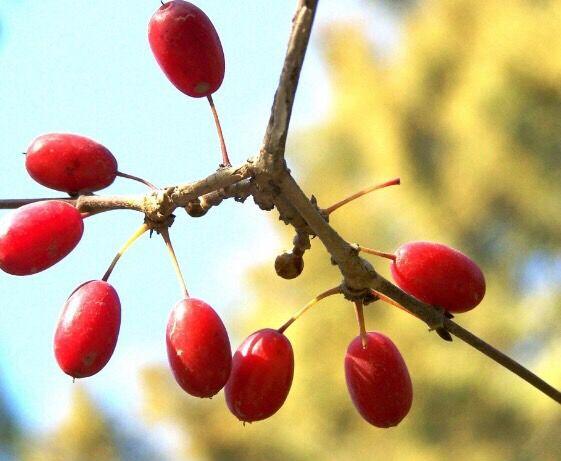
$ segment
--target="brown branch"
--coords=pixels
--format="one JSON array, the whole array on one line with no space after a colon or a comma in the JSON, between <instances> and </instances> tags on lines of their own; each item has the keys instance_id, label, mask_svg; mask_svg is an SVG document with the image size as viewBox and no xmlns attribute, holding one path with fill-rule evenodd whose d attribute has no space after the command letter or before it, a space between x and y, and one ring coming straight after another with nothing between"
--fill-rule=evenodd
<instances>
[{"instance_id":1,"label":"brown branch","mask_svg":"<svg viewBox=\"0 0 561 461\"><path fill-rule=\"evenodd\" d=\"M426 322L431 329L444 328L478 350L519 376L556 401L561 403L561 393L519 364L447 318L442 311L423 303L408 295L376 273L369 263L360 257L356 248L343 239L329 224L324 216L305 195L286 167L284 160L284 152L288 127L299 76L306 50L318 1L300 0L294 20L293 28L278 89L276 93L269 122L260 155L257 161L257 180L262 187L279 188L281 192L273 198L283 220L290 222L304 220L311 230L312 234L318 236L339 268L344 278L343 288L350 288L350 295L372 288L392 298L414 315ZM293 208L296 213L289 215Z\"/></svg>"},{"instance_id":2,"label":"brown branch","mask_svg":"<svg viewBox=\"0 0 561 461\"><path fill-rule=\"evenodd\" d=\"M176 208L185 206L199 197L216 191L225 190L237 183L250 178L254 173L253 160L249 160L244 164L237 167L222 168L203 179L194 182L151 191L143 195L103 196L93 195L82 195L76 198L48 198L14 199L0 200L0 209L10 209L17 208L30 203L49 200L63 200L73 205L82 213L92 214L119 209L127 209L144 213L148 219L157 222L165 222Z\"/></svg>"},{"instance_id":3,"label":"brown branch","mask_svg":"<svg viewBox=\"0 0 561 461\"><path fill-rule=\"evenodd\" d=\"M526 368L508 356L482 340L450 319L444 318L444 325L445 329L452 334L481 352L513 373L517 375L542 392L557 402L561 404L561 392L553 387Z\"/></svg>"},{"instance_id":4,"label":"brown branch","mask_svg":"<svg viewBox=\"0 0 561 461\"><path fill-rule=\"evenodd\" d=\"M357 249L340 236L328 223L318 209L310 201L290 174L286 173L279 184L281 193L295 208L324 245L343 275L347 287L352 290L363 291L376 282L378 275L367 261L357 256Z\"/></svg>"},{"instance_id":5,"label":"brown branch","mask_svg":"<svg viewBox=\"0 0 561 461\"><path fill-rule=\"evenodd\" d=\"M261 159L266 164L273 166L283 159L288 129L297 87L307 48L318 3L318 0L299 0L296 12L293 19L293 25L282 70L278 87L276 91L269 121L261 148Z\"/></svg>"},{"instance_id":6,"label":"brown branch","mask_svg":"<svg viewBox=\"0 0 561 461\"><path fill-rule=\"evenodd\" d=\"M201 180L186 184L166 188L167 193L169 194L170 198L176 207L183 207L195 199L206 194L225 188L250 177L254 175L255 169L252 161L250 160L243 165L236 167L221 168L209 176Z\"/></svg>"},{"instance_id":7,"label":"brown branch","mask_svg":"<svg viewBox=\"0 0 561 461\"><path fill-rule=\"evenodd\" d=\"M77 198L75 205L79 211L86 213L89 212L97 212L121 209L127 209L143 212L144 195L126 196L94 196L84 195Z\"/></svg>"},{"instance_id":8,"label":"brown branch","mask_svg":"<svg viewBox=\"0 0 561 461\"><path fill-rule=\"evenodd\" d=\"M439 310L412 297L401 290L390 282L379 276L377 286L373 286L374 290L378 291L395 301L405 309L425 322L431 329L442 328L462 340L496 362L509 370L557 402L561 404L561 392L553 387L526 368L508 356L487 343L445 316L443 311Z\"/></svg>"},{"instance_id":9,"label":"brown branch","mask_svg":"<svg viewBox=\"0 0 561 461\"><path fill-rule=\"evenodd\" d=\"M244 180L222 189L208 193L188 203L185 207L186 212L193 217L202 217L213 207L220 205L224 199L232 198L239 202L245 202L246 199L255 192L255 186L250 179L244 179Z\"/></svg>"},{"instance_id":10,"label":"brown branch","mask_svg":"<svg viewBox=\"0 0 561 461\"><path fill-rule=\"evenodd\" d=\"M41 198L19 199L0 199L0 209L14 209L19 208L25 205L37 202L44 201L50 201L54 200L67 202L73 205L75 205L77 201L76 199L67 197L62 197L58 198Z\"/></svg>"}]
</instances>

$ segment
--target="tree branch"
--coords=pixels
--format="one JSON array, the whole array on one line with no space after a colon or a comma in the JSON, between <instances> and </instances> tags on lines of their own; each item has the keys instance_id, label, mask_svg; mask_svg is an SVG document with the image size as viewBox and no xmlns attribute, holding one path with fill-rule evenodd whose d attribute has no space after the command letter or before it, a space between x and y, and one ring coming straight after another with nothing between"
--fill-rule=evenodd
<instances>
[{"instance_id":1,"label":"tree branch","mask_svg":"<svg viewBox=\"0 0 561 461\"><path fill-rule=\"evenodd\" d=\"M329 224L322 215L317 207L313 205L290 174L286 172L282 177L279 185L282 195L300 214L315 234L322 242L339 268L345 280L345 284L352 290L363 291L376 282L378 275L367 261L359 257L356 249L339 235Z\"/></svg>"},{"instance_id":2,"label":"tree branch","mask_svg":"<svg viewBox=\"0 0 561 461\"><path fill-rule=\"evenodd\" d=\"M37 202L44 201L53 200L64 201L76 206L77 199L66 197L54 198L41 198L19 199L0 199L0 209L14 209L19 208L25 205Z\"/></svg>"},{"instance_id":3,"label":"tree branch","mask_svg":"<svg viewBox=\"0 0 561 461\"><path fill-rule=\"evenodd\" d=\"M253 160L249 159L246 163L236 167L221 168L214 173L201 180L181 185L166 188L168 194L176 207L183 207L195 199L203 195L225 188L245 179L252 177L255 173L255 168L253 164Z\"/></svg>"},{"instance_id":4,"label":"tree branch","mask_svg":"<svg viewBox=\"0 0 561 461\"><path fill-rule=\"evenodd\" d=\"M523 379L537 389L557 402L561 404L561 392L556 389L520 364L448 318L443 315L443 311L422 302L404 292L390 282L379 276L377 285L373 289L382 293L395 301L405 309L428 324L431 329L442 327L450 333L457 337Z\"/></svg>"},{"instance_id":5,"label":"tree branch","mask_svg":"<svg viewBox=\"0 0 561 461\"><path fill-rule=\"evenodd\" d=\"M561 404L561 392L556 389L526 368L505 354L496 349L456 323L449 319L445 318L444 323L445 329L455 336L459 338L520 377L539 390L557 402Z\"/></svg>"},{"instance_id":6,"label":"tree branch","mask_svg":"<svg viewBox=\"0 0 561 461\"><path fill-rule=\"evenodd\" d=\"M278 87L276 91L269 121L261 148L261 159L267 166L263 170L274 169L274 165L283 160L288 129L297 87L307 48L318 3L318 0L299 0L296 12L293 18L293 25L282 70Z\"/></svg>"}]
</instances>

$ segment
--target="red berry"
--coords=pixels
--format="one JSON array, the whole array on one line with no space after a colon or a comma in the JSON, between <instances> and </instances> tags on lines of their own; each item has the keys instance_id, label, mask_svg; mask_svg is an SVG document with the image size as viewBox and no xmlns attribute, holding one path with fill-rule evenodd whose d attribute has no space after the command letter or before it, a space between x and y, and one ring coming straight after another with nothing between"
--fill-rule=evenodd
<instances>
[{"instance_id":1,"label":"red berry","mask_svg":"<svg viewBox=\"0 0 561 461\"><path fill-rule=\"evenodd\" d=\"M26 169L34 180L49 188L73 194L90 192L100 190L112 184L115 179L117 171L117 161L109 150L100 144L88 138L73 134L66 134L53 133L40 136L33 140L26 153Z\"/></svg>"},{"instance_id":2,"label":"red berry","mask_svg":"<svg viewBox=\"0 0 561 461\"><path fill-rule=\"evenodd\" d=\"M153 53L162 70L175 87L182 92L193 97L205 97L215 92L220 86L224 78L225 66L223 50L217 33L211 21L201 9L191 3L181 0L174 0L163 4L152 17L149 24L148 33L149 42Z\"/></svg>"},{"instance_id":3,"label":"red berry","mask_svg":"<svg viewBox=\"0 0 561 461\"><path fill-rule=\"evenodd\" d=\"M0 267L3 271L15 275L30 275L46 269L58 262L71 252L81 239L83 232L83 222L80 212L74 207L66 202L53 200L38 202L26 205L4 216L0 223Z\"/></svg>"},{"instance_id":4,"label":"red berry","mask_svg":"<svg viewBox=\"0 0 561 461\"><path fill-rule=\"evenodd\" d=\"M245 422L258 421L269 417L278 411L287 398L292 382L294 370L294 360L292 347L286 336L274 329L263 329L252 334L241 344L234 355L231 375L225 388L225 395L227 404L231 412L239 419Z\"/></svg>"},{"instance_id":5,"label":"red berry","mask_svg":"<svg viewBox=\"0 0 561 461\"><path fill-rule=\"evenodd\" d=\"M121 312L120 300L114 288L109 283L99 280L85 282L70 295L63 308L57 327L54 339L54 347L56 359L61 369L67 374L75 378L84 378L98 373L108 362L115 348L120 328Z\"/></svg>"},{"instance_id":6,"label":"red berry","mask_svg":"<svg viewBox=\"0 0 561 461\"><path fill-rule=\"evenodd\" d=\"M366 348L363 347L361 337L357 336L349 345L345 358L345 370L347 386L353 403L362 417L372 425L382 428L396 426L408 413L411 407L413 393L411 380L405 363L400 353L392 341L383 334L376 332L367 332Z\"/></svg>"},{"instance_id":7,"label":"red berry","mask_svg":"<svg viewBox=\"0 0 561 461\"><path fill-rule=\"evenodd\" d=\"M424 302L441 307L451 312L458 313L465 312L472 309L480 303L484 296L486 287L483 273L473 261L461 252L442 244L421 241L404 244L395 252L396 259L391 265L391 272L396 284L406 292Z\"/></svg>"},{"instance_id":8,"label":"red berry","mask_svg":"<svg viewBox=\"0 0 561 461\"><path fill-rule=\"evenodd\" d=\"M199 397L211 397L223 388L229 377L232 363L231 350L228 335L223 323L218 315L211 306L198 299L189 298L180 301L174 306L168 322L166 334L167 352L170 365L177 382L187 393Z\"/></svg>"}]
</instances>

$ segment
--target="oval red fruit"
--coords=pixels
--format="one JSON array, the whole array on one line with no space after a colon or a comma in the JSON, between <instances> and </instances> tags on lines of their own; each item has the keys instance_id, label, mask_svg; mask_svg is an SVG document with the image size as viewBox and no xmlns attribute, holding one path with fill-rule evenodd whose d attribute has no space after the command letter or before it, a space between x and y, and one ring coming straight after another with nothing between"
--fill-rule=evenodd
<instances>
[{"instance_id":1,"label":"oval red fruit","mask_svg":"<svg viewBox=\"0 0 561 461\"><path fill-rule=\"evenodd\" d=\"M0 267L3 271L15 275L30 275L44 270L58 262L71 252L81 239L83 232L83 222L80 212L74 207L66 202L53 200L32 203L21 207L3 217L0 223Z\"/></svg>"},{"instance_id":2,"label":"oval red fruit","mask_svg":"<svg viewBox=\"0 0 561 461\"><path fill-rule=\"evenodd\" d=\"M445 245L431 242L418 241L405 244L398 248L395 255L396 259L391 265L391 272L396 284L406 292L424 302L442 307L448 311L456 313L466 312L479 304L484 296L486 287L483 273L474 261L459 251Z\"/></svg>"},{"instance_id":3,"label":"oval red fruit","mask_svg":"<svg viewBox=\"0 0 561 461\"><path fill-rule=\"evenodd\" d=\"M229 377L232 363L231 350L228 335L223 323L218 315L211 306L198 299L189 298L180 301L174 306L167 325L166 338L168 358L174 376L179 385L189 394L199 397L211 397L223 388Z\"/></svg>"},{"instance_id":4,"label":"oval red fruit","mask_svg":"<svg viewBox=\"0 0 561 461\"><path fill-rule=\"evenodd\" d=\"M192 3L180 0L174 0L163 4L152 17L149 24L148 33L149 42L153 53L159 65L172 84L183 93L193 97L205 97L215 92L220 86L224 78L225 64L222 46L215 28L204 12Z\"/></svg>"},{"instance_id":5,"label":"oval red fruit","mask_svg":"<svg viewBox=\"0 0 561 461\"><path fill-rule=\"evenodd\" d=\"M345 370L347 386L352 400L358 411L364 419L374 426L382 428L396 426L408 413L412 404L413 393L411 380L405 362L393 342L383 334L376 332L367 332L366 348L363 347L361 337L356 337L348 347L345 359Z\"/></svg>"},{"instance_id":6,"label":"oval red fruit","mask_svg":"<svg viewBox=\"0 0 561 461\"><path fill-rule=\"evenodd\" d=\"M225 389L226 402L231 412L239 419L245 422L258 421L269 417L278 411L287 398L292 382L294 370L294 360L292 347L286 336L274 329L263 329L252 334L240 345L233 357L232 371Z\"/></svg>"},{"instance_id":7,"label":"oval red fruit","mask_svg":"<svg viewBox=\"0 0 561 461\"><path fill-rule=\"evenodd\" d=\"M109 283L99 280L93 280L85 283L77 288L70 296L64 306L57 325L54 340L55 357L61 369L67 374L75 378L84 378L98 373L107 363L112 355L116 345L120 328L121 314L120 300L114 288Z\"/></svg>"},{"instance_id":8,"label":"oval red fruit","mask_svg":"<svg viewBox=\"0 0 561 461\"><path fill-rule=\"evenodd\" d=\"M50 133L38 137L33 140L26 153L26 168L32 178L39 183L49 188L73 194L90 192L100 190L112 184L115 179L117 171L117 161L110 151L102 145L88 138L73 134Z\"/></svg>"}]
</instances>

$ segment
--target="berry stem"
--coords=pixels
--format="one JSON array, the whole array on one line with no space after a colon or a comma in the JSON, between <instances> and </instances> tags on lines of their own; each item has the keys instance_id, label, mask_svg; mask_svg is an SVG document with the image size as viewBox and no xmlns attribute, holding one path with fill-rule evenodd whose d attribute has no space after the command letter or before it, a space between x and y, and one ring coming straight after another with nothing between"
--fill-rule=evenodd
<instances>
[{"instance_id":1,"label":"berry stem","mask_svg":"<svg viewBox=\"0 0 561 461\"><path fill-rule=\"evenodd\" d=\"M363 349L366 349L367 345L367 336L365 324L363 308L363 304L361 300L354 301L355 306L355 310L358 324L359 324L359 328L361 339Z\"/></svg>"},{"instance_id":2,"label":"berry stem","mask_svg":"<svg viewBox=\"0 0 561 461\"><path fill-rule=\"evenodd\" d=\"M359 246L358 249L363 252L365 253L374 255L395 261L396 259L395 255L396 254L383 252L369 248L367 248Z\"/></svg>"},{"instance_id":3,"label":"berry stem","mask_svg":"<svg viewBox=\"0 0 561 461\"><path fill-rule=\"evenodd\" d=\"M94 210L96 211L87 212L83 212L81 213L82 219L85 219L95 215L103 213L106 210Z\"/></svg>"},{"instance_id":4,"label":"berry stem","mask_svg":"<svg viewBox=\"0 0 561 461\"><path fill-rule=\"evenodd\" d=\"M181 288L184 298L187 299L190 297L188 292L184 278L181 270L172 244L170 239L169 232L168 228L163 228L160 232L163 238L171 258L172 264Z\"/></svg>"},{"instance_id":5,"label":"berry stem","mask_svg":"<svg viewBox=\"0 0 561 461\"><path fill-rule=\"evenodd\" d=\"M304 314L307 310L320 301L325 298L332 295L341 293L341 289L339 285L326 291L320 294L313 299L304 306L298 310L295 314L277 330L279 333L283 333L291 324Z\"/></svg>"},{"instance_id":6,"label":"berry stem","mask_svg":"<svg viewBox=\"0 0 561 461\"><path fill-rule=\"evenodd\" d=\"M127 241L115 256L111 263L109 267L102 278L103 281L107 282L114 268L118 261L121 257L136 240L146 232L149 228L145 223L138 228L135 232Z\"/></svg>"},{"instance_id":7,"label":"berry stem","mask_svg":"<svg viewBox=\"0 0 561 461\"><path fill-rule=\"evenodd\" d=\"M218 135L222 154L222 166L227 167L231 167L231 163L229 159L225 142L220 122L216 108L213 100L212 95L208 95L207 99L210 105Z\"/></svg>"},{"instance_id":8,"label":"berry stem","mask_svg":"<svg viewBox=\"0 0 561 461\"><path fill-rule=\"evenodd\" d=\"M332 205L324 210L328 215L342 206L356 199L373 191L390 186L400 184L400 178L397 178L369 187L358 192Z\"/></svg>"},{"instance_id":9,"label":"berry stem","mask_svg":"<svg viewBox=\"0 0 561 461\"><path fill-rule=\"evenodd\" d=\"M117 171L116 174L117 176L133 180L141 183L147 186L151 189L153 190L157 190L158 188L154 185L148 181L142 178L132 175Z\"/></svg>"},{"instance_id":10,"label":"berry stem","mask_svg":"<svg viewBox=\"0 0 561 461\"><path fill-rule=\"evenodd\" d=\"M382 293L375 290L371 289L371 293L376 296L381 300L402 310L417 318L419 318L412 313L401 305L392 299Z\"/></svg>"}]
</instances>

